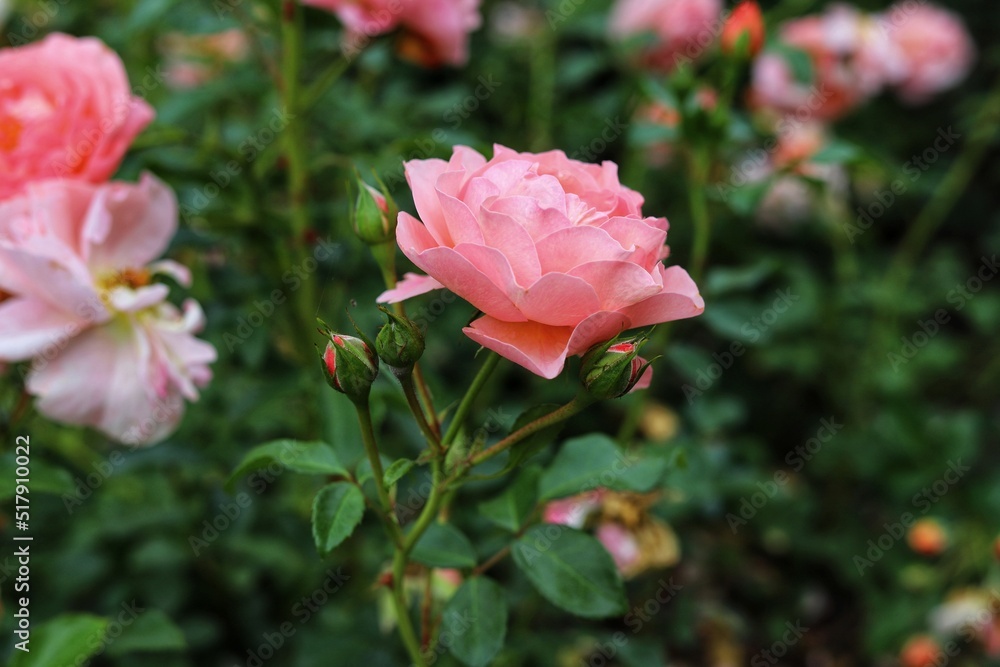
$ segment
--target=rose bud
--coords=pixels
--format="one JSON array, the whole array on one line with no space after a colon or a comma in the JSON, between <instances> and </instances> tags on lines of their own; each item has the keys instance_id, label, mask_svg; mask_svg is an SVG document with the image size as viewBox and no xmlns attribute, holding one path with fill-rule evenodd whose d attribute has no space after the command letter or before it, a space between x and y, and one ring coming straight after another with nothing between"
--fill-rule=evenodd
<instances>
[{"instance_id":1,"label":"rose bud","mask_svg":"<svg viewBox=\"0 0 1000 667\"><path fill-rule=\"evenodd\" d=\"M423 335L415 323L407 318L398 316L385 308L379 307L387 318L387 322L380 330L375 341L375 348L379 358L388 365L396 377L404 377L412 371L414 365L423 354L425 345Z\"/></svg>"},{"instance_id":2,"label":"rose bud","mask_svg":"<svg viewBox=\"0 0 1000 667\"><path fill-rule=\"evenodd\" d=\"M631 340L618 342L614 340L594 347L583 356L580 374L580 378L588 392L595 397L600 399L620 397L632 390L639 383L650 363L638 356L639 349L645 342L646 338L636 338ZM648 386L648 382L644 382L642 387Z\"/></svg>"},{"instance_id":3,"label":"rose bud","mask_svg":"<svg viewBox=\"0 0 1000 667\"><path fill-rule=\"evenodd\" d=\"M761 10L756 0L745 0L734 8L724 25L720 39L721 47L724 53L740 56L747 55L752 58L759 53L763 45L765 36L763 19Z\"/></svg>"},{"instance_id":4,"label":"rose bud","mask_svg":"<svg viewBox=\"0 0 1000 667\"><path fill-rule=\"evenodd\" d=\"M907 542L914 552L926 556L937 556L947 547L948 539L945 529L937 520L930 518L923 518L916 522L909 530L907 536Z\"/></svg>"},{"instance_id":5,"label":"rose bud","mask_svg":"<svg viewBox=\"0 0 1000 667\"><path fill-rule=\"evenodd\" d=\"M1000 562L1000 535L993 541L993 550L995 558Z\"/></svg>"},{"instance_id":6,"label":"rose bud","mask_svg":"<svg viewBox=\"0 0 1000 667\"><path fill-rule=\"evenodd\" d=\"M326 378L331 387L345 394L355 403L363 403L367 400L371 386L378 374L378 359L368 343L362 339L333 333L322 355L323 367Z\"/></svg>"},{"instance_id":7,"label":"rose bud","mask_svg":"<svg viewBox=\"0 0 1000 667\"><path fill-rule=\"evenodd\" d=\"M900 656L900 662L903 667L931 667L936 664L938 659L941 655L941 649L935 640L928 636L924 635L919 635L913 637L907 641L902 650Z\"/></svg>"},{"instance_id":8,"label":"rose bud","mask_svg":"<svg viewBox=\"0 0 1000 667\"><path fill-rule=\"evenodd\" d=\"M352 224L355 232L359 238L369 245L378 245L395 240L395 231L398 208L383 186L382 192L365 183L358 175L356 179L358 187L358 194L355 207L352 213Z\"/></svg>"}]
</instances>

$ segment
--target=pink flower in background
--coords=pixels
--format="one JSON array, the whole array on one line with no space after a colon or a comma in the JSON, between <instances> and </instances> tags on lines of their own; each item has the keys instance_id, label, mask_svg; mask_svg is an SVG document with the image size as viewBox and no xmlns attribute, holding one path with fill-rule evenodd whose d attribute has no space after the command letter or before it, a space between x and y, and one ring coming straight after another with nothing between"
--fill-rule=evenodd
<instances>
[{"instance_id":1,"label":"pink flower in background","mask_svg":"<svg viewBox=\"0 0 1000 667\"><path fill-rule=\"evenodd\" d=\"M217 357L213 347L192 335L203 327L204 315L196 302L187 301L182 312L167 301L168 286L154 281L156 275L169 275L185 286L191 280L187 268L170 261L154 261L163 252L177 228L177 205L173 194L162 182L147 174L136 184L114 182L97 186L72 180L51 180L28 185L24 194L0 203L0 289L11 296L0 303L0 361L34 360L25 388L36 397L39 412L57 421L96 427L112 438L127 443L153 443L171 433L183 413L185 399L193 401L212 376L208 366Z\"/></svg>"},{"instance_id":2,"label":"pink flower in background","mask_svg":"<svg viewBox=\"0 0 1000 667\"><path fill-rule=\"evenodd\" d=\"M116 54L96 38L77 38L62 34L53 34L38 43L0 50L0 200L16 195L30 182L51 178L70 178L96 183L106 180L115 172L134 138L153 118L154 112L146 102L133 96L123 64Z\"/></svg>"},{"instance_id":3,"label":"pink flower in background","mask_svg":"<svg viewBox=\"0 0 1000 667\"><path fill-rule=\"evenodd\" d=\"M243 30L234 28L220 32L194 35L178 32L169 33L160 40L159 49L164 58L164 72L168 87L176 89L196 88L222 75L227 64L243 60L249 55L250 49L249 39Z\"/></svg>"},{"instance_id":4,"label":"pink flower in background","mask_svg":"<svg viewBox=\"0 0 1000 667\"><path fill-rule=\"evenodd\" d=\"M824 191L836 197L846 196L848 183L847 173L843 165L836 162L817 162L812 159L831 142L826 126L817 122L786 124L768 161L747 175L754 182L771 181L756 210L756 220L765 226L779 229L814 216L824 201Z\"/></svg>"},{"instance_id":5,"label":"pink flower in background","mask_svg":"<svg viewBox=\"0 0 1000 667\"><path fill-rule=\"evenodd\" d=\"M896 50L902 66L893 82L903 100L913 104L924 102L937 93L953 87L966 77L975 59L975 46L962 20L954 13L928 4L900 3L892 7L879 17L879 24Z\"/></svg>"},{"instance_id":6,"label":"pink flower in background","mask_svg":"<svg viewBox=\"0 0 1000 667\"><path fill-rule=\"evenodd\" d=\"M612 557L618 569L624 573L631 572L635 567L642 557L642 550L633 532L615 522L606 522L600 524L595 531L595 535Z\"/></svg>"},{"instance_id":7,"label":"pink flower in background","mask_svg":"<svg viewBox=\"0 0 1000 667\"><path fill-rule=\"evenodd\" d=\"M563 525L579 529L583 528L589 516L600 509L603 492L603 488L573 496L552 501L545 505L542 520L547 523Z\"/></svg>"},{"instance_id":8,"label":"pink flower in background","mask_svg":"<svg viewBox=\"0 0 1000 667\"><path fill-rule=\"evenodd\" d=\"M897 75L901 64L892 44L873 18L845 5L833 5L822 15L809 16L789 21L781 27L779 36L782 43L806 54L812 77L801 81L788 54L774 51L765 52L755 61L750 96L753 105L785 114L795 114L800 121L805 116L812 119L829 121L840 118L879 92L886 83Z\"/></svg>"},{"instance_id":9,"label":"pink flower in background","mask_svg":"<svg viewBox=\"0 0 1000 667\"><path fill-rule=\"evenodd\" d=\"M399 44L401 55L424 66L463 65L468 59L468 35L481 26L480 0L303 0L306 4L335 13L349 31L343 47L346 55L352 57L362 50L372 37L389 32L399 27L404 30Z\"/></svg>"},{"instance_id":10,"label":"pink flower in background","mask_svg":"<svg viewBox=\"0 0 1000 667\"><path fill-rule=\"evenodd\" d=\"M613 37L620 40L648 35L655 36L655 43L645 51L644 60L652 67L668 71L684 60L694 60L708 50L721 30L722 0L618 0L612 12L610 23L610 32Z\"/></svg>"},{"instance_id":11,"label":"pink flower in background","mask_svg":"<svg viewBox=\"0 0 1000 667\"><path fill-rule=\"evenodd\" d=\"M468 147L457 146L449 163L438 159L408 161L404 168L421 220L400 212L396 238L403 253L429 276L408 275L400 285L378 297L383 302L398 301L445 286L484 313L463 330L473 340L545 378L557 377L569 356L577 355L625 330L699 315L705 307L696 285L681 267L665 268L667 220L641 215L642 195L619 184L616 164L593 165L571 160L561 150L540 154L522 153L497 145L491 161Z\"/></svg>"}]
</instances>

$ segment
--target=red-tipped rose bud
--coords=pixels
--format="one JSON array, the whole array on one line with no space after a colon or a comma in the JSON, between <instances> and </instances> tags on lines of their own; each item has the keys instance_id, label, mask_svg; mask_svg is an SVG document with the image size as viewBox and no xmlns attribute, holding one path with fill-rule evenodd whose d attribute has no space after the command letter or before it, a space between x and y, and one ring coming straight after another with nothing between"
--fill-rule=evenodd
<instances>
[{"instance_id":1,"label":"red-tipped rose bud","mask_svg":"<svg viewBox=\"0 0 1000 667\"><path fill-rule=\"evenodd\" d=\"M1000 562L1000 535L993 541L993 549L994 557Z\"/></svg>"},{"instance_id":2,"label":"red-tipped rose bud","mask_svg":"<svg viewBox=\"0 0 1000 667\"><path fill-rule=\"evenodd\" d=\"M944 551L948 543L948 536L940 522L932 518L921 518L909 530L907 536L907 542L914 552L926 556L936 556Z\"/></svg>"},{"instance_id":3,"label":"red-tipped rose bud","mask_svg":"<svg viewBox=\"0 0 1000 667\"><path fill-rule=\"evenodd\" d=\"M380 308L387 318L387 322L380 330L375 341L375 348L379 358L386 363L397 377L404 377L412 371L413 367L422 355L424 350L424 340L423 335L415 323L404 317L398 316L384 308Z\"/></svg>"},{"instance_id":4,"label":"red-tipped rose bud","mask_svg":"<svg viewBox=\"0 0 1000 667\"><path fill-rule=\"evenodd\" d=\"M761 10L756 0L745 0L734 8L724 25L720 38L721 48L726 54L753 57L759 53L763 45L765 36L764 22Z\"/></svg>"},{"instance_id":5,"label":"red-tipped rose bud","mask_svg":"<svg viewBox=\"0 0 1000 667\"><path fill-rule=\"evenodd\" d=\"M903 667L931 667L936 664L939 657L941 657L941 649L937 642L929 636L923 635L919 635L911 638L904 646L900 655L900 662Z\"/></svg>"},{"instance_id":6,"label":"red-tipped rose bud","mask_svg":"<svg viewBox=\"0 0 1000 667\"><path fill-rule=\"evenodd\" d=\"M331 334L331 338L322 355L323 368L327 380L331 387L345 394L355 403L361 403L367 401L371 386L378 374L378 359L368 343L362 339L338 334Z\"/></svg>"},{"instance_id":7,"label":"red-tipped rose bud","mask_svg":"<svg viewBox=\"0 0 1000 667\"><path fill-rule=\"evenodd\" d=\"M589 393L599 399L616 398L628 393L641 381L650 363L638 356L639 349L645 342L645 337L617 342L613 340L590 349L583 357L580 374L581 380Z\"/></svg>"},{"instance_id":8,"label":"red-tipped rose bud","mask_svg":"<svg viewBox=\"0 0 1000 667\"><path fill-rule=\"evenodd\" d=\"M361 178L357 177L358 194L352 216L352 223L357 236L370 245L377 245L393 241L395 237L396 220L398 213L395 203L385 190L379 191L365 183Z\"/></svg>"}]
</instances>

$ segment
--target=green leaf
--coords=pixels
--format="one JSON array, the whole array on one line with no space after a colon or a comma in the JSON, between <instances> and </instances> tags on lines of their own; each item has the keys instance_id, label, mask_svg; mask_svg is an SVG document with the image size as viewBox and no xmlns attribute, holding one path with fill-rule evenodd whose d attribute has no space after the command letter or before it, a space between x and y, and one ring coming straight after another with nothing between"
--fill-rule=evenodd
<instances>
[{"instance_id":1,"label":"green leaf","mask_svg":"<svg viewBox=\"0 0 1000 667\"><path fill-rule=\"evenodd\" d=\"M384 471L383 480L384 486L388 489L393 486L414 467L415 462L408 459L399 459L394 462Z\"/></svg>"},{"instance_id":2,"label":"green leaf","mask_svg":"<svg viewBox=\"0 0 1000 667\"><path fill-rule=\"evenodd\" d=\"M445 607L442 622L442 633L448 633L453 638L450 647L452 654L468 667L487 667L503 647L507 631L508 611L505 593L501 586L492 580L482 576L477 576L466 580Z\"/></svg>"},{"instance_id":3,"label":"green leaf","mask_svg":"<svg viewBox=\"0 0 1000 667\"><path fill-rule=\"evenodd\" d=\"M621 491L647 492L654 488L666 471L667 463L663 458L641 459L634 454L620 449L612 439L602 434L591 434L566 442L548 468L542 474L539 480L539 494L542 501L560 498L603 487Z\"/></svg>"},{"instance_id":4,"label":"green leaf","mask_svg":"<svg viewBox=\"0 0 1000 667\"><path fill-rule=\"evenodd\" d=\"M151 609L138 615L132 624L125 629L121 636L109 645L108 653L112 656L116 656L135 651L161 651L184 650L187 646L184 634L163 611L155 609Z\"/></svg>"},{"instance_id":5,"label":"green leaf","mask_svg":"<svg viewBox=\"0 0 1000 667\"><path fill-rule=\"evenodd\" d=\"M90 657L103 646L108 623L108 619L86 614L70 614L57 617L34 630L27 646L30 652L15 650L9 667L64 667L78 664L82 660Z\"/></svg>"},{"instance_id":6,"label":"green leaf","mask_svg":"<svg viewBox=\"0 0 1000 667\"><path fill-rule=\"evenodd\" d=\"M855 145L845 141L837 140L832 140L810 158L810 162L822 164L827 163L843 164L856 161L861 155L861 150Z\"/></svg>"},{"instance_id":7,"label":"green leaf","mask_svg":"<svg viewBox=\"0 0 1000 667\"><path fill-rule=\"evenodd\" d=\"M513 557L516 564L542 596L561 609L584 618L604 618L624 614L627 609L624 585L612 558L605 548L593 537L577 530L552 524L535 526L516 542L513 549Z\"/></svg>"},{"instance_id":8,"label":"green leaf","mask_svg":"<svg viewBox=\"0 0 1000 667\"><path fill-rule=\"evenodd\" d=\"M30 493L71 494L75 492L74 482L69 471L49 464L34 456L30 463ZM16 485L16 464L14 451L0 458L0 501L15 497Z\"/></svg>"},{"instance_id":9,"label":"green leaf","mask_svg":"<svg viewBox=\"0 0 1000 667\"><path fill-rule=\"evenodd\" d=\"M455 568L475 567L477 561L476 554L471 543L463 533L453 526L449 524L432 523L415 545L411 555L412 560L432 567Z\"/></svg>"},{"instance_id":10,"label":"green leaf","mask_svg":"<svg viewBox=\"0 0 1000 667\"><path fill-rule=\"evenodd\" d=\"M362 519L365 509L364 497L360 489L353 484L341 482L328 485L319 490L314 500L312 522L314 540L319 553L325 556L350 536Z\"/></svg>"},{"instance_id":11,"label":"green leaf","mask_svg":"<svg viewBox=\"0 0 1000 667\"><path fill-rule=\"evenodd\" d=\"M285 439L271 442L255 447L247 453L226 484L227 489L231 491L237 480L247 473L276 464L285 469L304 474L339 475L348 476L348 471L340 462L334 452L327 444L320 442L303 442Z\"/></svg>"},{"instance_id":12,"label":"green leaf","mask_svg":"<svg viewBox=\"0 0 1000 667\"><path fill-rule=\"evenodd\" d=\"M565 421L558 423L541 430L516 444L511 447L509 461L505 470L514 469L538 453L547 446L554 441L565 425ZM511 428L512 434L527 424L551 413L561 406L554 404L542 404L528 409L518 416Z\"/></svg>"},{"instance_id":13,"label":"green leaf","mask_svg":"<svg viewBox=\"0 0 1000 667\"><path fill-rule=\"evenodd\" d=\"M512 484L496 497L481 504L478 509L484 517L500 527L512 533L518 532L538 502L538 481L541 470L537 467L530 467L525 469Z\"/></svg>"}]
</instances>

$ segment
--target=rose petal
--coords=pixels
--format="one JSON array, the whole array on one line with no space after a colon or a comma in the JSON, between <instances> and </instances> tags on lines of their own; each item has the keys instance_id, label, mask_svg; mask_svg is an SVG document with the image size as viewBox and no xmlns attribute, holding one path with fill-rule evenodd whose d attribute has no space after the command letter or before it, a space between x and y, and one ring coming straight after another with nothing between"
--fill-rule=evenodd
<instances>
[{"instance_id":1,"label":"rose petal","mask_svg":"<svg viewBox=\"0 0 1000 667\"><path fill-rule=\"evenodd\" d=\"M684 269L677 266L661 269L663 287L661 293L621 310L630 319L632 328L641 327L700 315L704 310L705 305L696 285Z\"/></svg>"},{"instance_id":2,"label":"rose petal","mask_svg":"<svg viewBox=\"0 0 1000 667\"><path fill-rule=\"evenodd\" d=\"M438 289L445 288L442 284L434 278L413 273L406 273L401 281L397 282L396 287L385 291L375 300L379 303L395 303Z\"/></svg>"},{"instance_id":3,"label":"rose petal","mask_svg":"<svg viewBox=\"0 0 1000 667\"><path fill-rule=\"evenodd\" d=\"M566 350L572 329L568 327L553 327L535 322L505 322L489 316L484 316L472 322L463 332L476 342L536 374L548 379L554 378L560 374L564 366L567 355Z\"/></svg>"}]
</instances>

